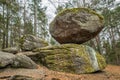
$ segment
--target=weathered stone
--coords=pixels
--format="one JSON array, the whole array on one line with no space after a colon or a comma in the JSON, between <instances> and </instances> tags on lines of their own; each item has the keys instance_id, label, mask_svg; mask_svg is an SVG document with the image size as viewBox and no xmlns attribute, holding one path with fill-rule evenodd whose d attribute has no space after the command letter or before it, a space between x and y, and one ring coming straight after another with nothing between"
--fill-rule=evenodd
<instances>
[{"instance_id":1,"label":"weathered stone","mask_svg":"<svg viewBox=\"0 0 120 80\"><path fill-rule=\"evenodd\" d=\"M11 48L6 48L1 51L11 53L15 54L19 52L20 50L20 48L16 47L9 47Z\"/></svg>"},{"instance_id":2,"label":"weathered stone","mask_svg":"<svg viewBox=\"0 0 120 80\"><path fill-rule=\"evenodd\" d=\"M16 55L13 61L14 61L12 65L12 67L19 68L26 68L33 69L38 68L36 63L31 60L30 58L25 55Z\"/></svg>"},{"instance_id":3,"label":"weathered stone","mask_svg":"<svg viewBox=\"0 0 120 80\"><path fill-rule=\"evenodd\" d=\"M83 45L71 44L65 44L57 46L52 46L48 47L40 48L34 50L35 52L35 54L31 54L31 57L39 58L40 63L49 68L50 69L58 71L61 71L66 72L79 74L82 73L90 73L98 71L104 69L106 67L106 63L104 58L98 53L95 50L88 46Z\"/></svg>"},{"instance_id":4,"label":"weathered stone","mask_svg":"<svg viewBox=\"0 0 120 80\"><path fill-rule=\"evenodd\" d=\"M50 26L50 32L53 38L54 38L60 43L76 43L80 44L85 42L93 38L102 30L104 21L103 22L103 17L95 12L95 11L84 8L75 8L71 9L67 9L60 12L51 23Z\"/></svg>"},{"instance_id":5,"label":"weathered stone","mask_svg":"<svg viewBox=\"0 0 120 80\"><path fill-rule=\"evenodd\" d=\"M17 53L21 55L22 54L27 56L31 58L35 63L40 64L41 64L41 56L42 58L41 54L40 56L38 52L26 51L27 52L23 52Z\"/></svg>"},{"instance_id":6,"label":"weathered stone","mask_svg":"<svg viewBox=\"0 0 120 80\"><path fill-rule=\"evenodd\" d=\"M3 68L7 66L12 64L13 63L13 59L15 56L15 55L5 52L1 52L0 50L0 68Z\"/></svg>"},{"instance_id":7,"label":"weathered stone","mask_svg":"<svg viewBox=\"0 0 120 80\"><path fill-rule=\"evenodd\" d=\"M20 39L20 46L23 51L32 51L33 49L43 47L48 46L48 43L44 40L39 38L32 35L27 35L25 36Z\"/></svg>"},{"instance_id":8,"label":"weathered stone","mask_svg":"<svg viewBox=\"0 0 120 80\"><path fill-rule=\"evenodd\" d=\"M25 55L16 55L9 53L5 52L1 52L0 50L0 68L5 68L9 66L9 67L20 68L27 68L32 69L30 68L34 69L37 68L37 64L30 59L30 58Z\"/></svg>"}]
</instances>

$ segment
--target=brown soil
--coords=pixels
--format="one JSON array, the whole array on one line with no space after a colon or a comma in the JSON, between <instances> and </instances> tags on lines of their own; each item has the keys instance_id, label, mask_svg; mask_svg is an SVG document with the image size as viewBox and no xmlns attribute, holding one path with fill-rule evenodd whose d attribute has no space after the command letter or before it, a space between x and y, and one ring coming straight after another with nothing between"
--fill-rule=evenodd
<instances>
[{"instance_id":1,"label":"brown soil","mask_svg":"<svg viewBox=\"0 0 120 80\"><path fill-rule=\"evenodd\" d=\"M79 75L66 73L53 71L52 70L48 70L47 68L39 66L39 68L37 69L13 69L9 68L5 69L0 69L0 80L6 80L8 76L9 77L15 75L24 75L36 78L42 78L44 80L120 80L120 66L108 65L105 70L101 71L103 72L98 72L90 74L81 74Z\"/></svg>"}]
</instances>

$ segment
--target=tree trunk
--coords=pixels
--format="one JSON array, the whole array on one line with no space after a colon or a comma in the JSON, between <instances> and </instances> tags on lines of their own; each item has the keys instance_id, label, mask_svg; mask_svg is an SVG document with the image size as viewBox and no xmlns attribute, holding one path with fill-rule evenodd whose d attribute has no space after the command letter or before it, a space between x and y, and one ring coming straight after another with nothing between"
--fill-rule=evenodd
<instances>
[{"instance_id":1,"label":"tree trunk","mask_svg":"<svg viewBox=\"0 0 120 80\"><path fill-rule=\"evenodd\" d=\"M24 8L23 17L24 27L23 25L24 32L23 30L23 35L26 34L26 4L25 0L24 1Z\"/></svg>"},{"instance_id":2,"label":"tree trunk","mask_svg":"<svg viewBox=\"0 0 120 80\"><path fill-rule=\"evenodd\" d=\"M34 35L38 34L37 33L37 5L36 0L34 0Z\"/></svg>"},{"instance_id":3,"label":"tree trunk","mask_svg":"<svg viewBox=\"0 0 120 80\"><path fill-rule=\"evenodd\" d=\"M85 0L83 0L83 7L87 7L86 6Z\"/></svg>"},{"instance_id":4,"label":"tree trunk","mask_svg":"<svg viewBox=\"0 0 120 80\"><path fill-rule=\"evenodd\" d=\"M6 29L6 49L8 46L8 42L9 40L8 41L9 37L8 39L9 35L8 37L9 31L9 13L8 4L7 7L7 16Z\"/></svg>"},{"instance_id":5,"label":"tree trunk","mask_svg":"<svg viewBox=\"0 0 120 80\"><path fill-rule=\"evenodd\" d=\"M111 36L112 42L111 40L112 46L113 51L114 51L115 45L115 39L114 35L115 37L114 32L114 28L111 28Z\"/></svg>"},{"instance_id":6,"label":"tree trunk","mask_svg":"<svg viewBox=\"0 0 120 80\"><path fill-rule=\"evenodd\" d=\"M117 26L116 29L117 34L118 32L119 39L120 41L120 29L119 28L120 26Z\"/></svg>"},{"instance_id":7,"label":"tree trunk","mask_svg":"<svg viewBox=\"0 0 120 80\"><path fill-rule=\"evenodd\" d=\"M3 7L3 28L4 26L3 31L3 38L2 45L2 49L6 48L5 47L5 40L6 42L5 35L5 26L4 15L5 13L4 12L5 8L4 10L4 4Z\"/></svg>"},{"instance_id":8,"label":"tree trunk","mask_svg":"<svg viewBox=\"0 0 120 80\"><path fill-rule=\"evenodd\" d=\"M100 46L100 42L101 44L99 34L98 37L97 35L95 39L97 44L97 49L99 52L100 53L101 53Z\"/></svg>"}]
</instances>

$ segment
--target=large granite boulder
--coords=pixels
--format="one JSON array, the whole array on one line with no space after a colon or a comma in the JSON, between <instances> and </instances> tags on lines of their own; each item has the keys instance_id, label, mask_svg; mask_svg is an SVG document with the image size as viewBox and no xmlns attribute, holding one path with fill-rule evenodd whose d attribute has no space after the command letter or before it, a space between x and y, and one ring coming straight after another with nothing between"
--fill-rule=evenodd
<instances>
[{"instance_id":1,"label":"large granite boulder","mask_svg":"<svg viewBox=\"0 0 120 80\"><path fill-rule=\"evenodd\" d=\"M102 30L104 21L103 22L103 17L95 12L95 11L85 8L74 8L70 9L66 9L60 12L51 23L50 26L50 32L53 38L54 38L60 43L75 43L80 44L85 42L93 38Z\"/></svg>"},{"instance_id":2,"label":"large granite boulder","mask_svg":"<svg viewBox=\"0 0 120 80\"><path fill-rule=\"evenodd\" d=\"M32 51L33 49L43 47L48 46L48 43L44 40L39 38L32 35L27 35L23 36L20 40L20 46L23 51Z\"/></svg>"},{"instance_id":3,"label":"large granite boulder","mask_svg":"<svg viewBox=\"0 0 120 80\"><path fill-rule=\"evenodd\" d=\"M30 58L25 55L16 55L9 53L5 52L1 52L0 50L0 68L5 68L9 66L9 67L16 68L23 68L34 69L38 68L37 64L30 59Z\"/></svg>"},{"instance_id":4,"label":"large granite boulder","mask_svg":"<svg viewBox=\"0 0 120 80\"><path fill-rule=\"evenodd\" d=\"M40 48L33 50L36 52L23 53L23 54L28 56L34 61L36 61L36 63L40 63L48 68L53 70L66 72L79 74L82 73L90 73L98 71L104 69L106 67L106 63L104 58L98 53L95 50L88 46L75 44L64 44L62 45L54 46L50 46L42 48Z\"/></svg>"}]
</instances>

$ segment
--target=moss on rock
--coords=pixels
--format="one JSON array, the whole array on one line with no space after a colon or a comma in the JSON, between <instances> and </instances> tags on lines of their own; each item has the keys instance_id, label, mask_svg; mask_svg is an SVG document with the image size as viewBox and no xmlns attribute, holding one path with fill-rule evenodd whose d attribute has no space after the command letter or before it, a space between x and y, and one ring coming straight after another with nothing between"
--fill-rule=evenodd
<instances>
[{"instance_id":1,"label":"moss on rock","mask_svg":"<svg viewBox=\"0 0 120 80\"><path fill-rule=\"evenodd\" d=\"M58 71L73 73L79 74L82 73L89 73L97 71L96 68L95 70L89 56L91 56L87 50L86 52L86 48L89 48L84 45L72 44L62 44L64 45L52 46L40 48L34 50L35 52L39 52L40 55L44 55L45 56L41 58L42 63L44 63L43 65L49 68L50 69ZM100 70L104 69L106 65L102 65L102 64L106 64L104 59L101 55L96 52L97 55L96 56L98 60L99 67L99 71Z\"/></svg>"},{"instance_id":2,"label":"moss on rock","mask_svg":"<svg viewBox=\"0 0 120 80\"><path fill-rule=\"evenodd\" d=\"M55 17L63 15L66 13L71 12L76 13L82 11L87 11L88 13L96 15L100 18L101 22L104 22L104 17L101 15L92 10L88 8L74 8L70 9L65 9L58 13L59 14Z\"/></svg>"},{"instance_id":3,"label":"moss on rock","mask_svg":"<svg viewBox=\"0 0 120 80\"><path fill-rule=\"evenodd\" d=\"M105 58L101 55L98 53L97 53L96 57L97 55L98 64L100 68L105 68L106 64L107 66Z\"/></svg>"}]
</instances>

